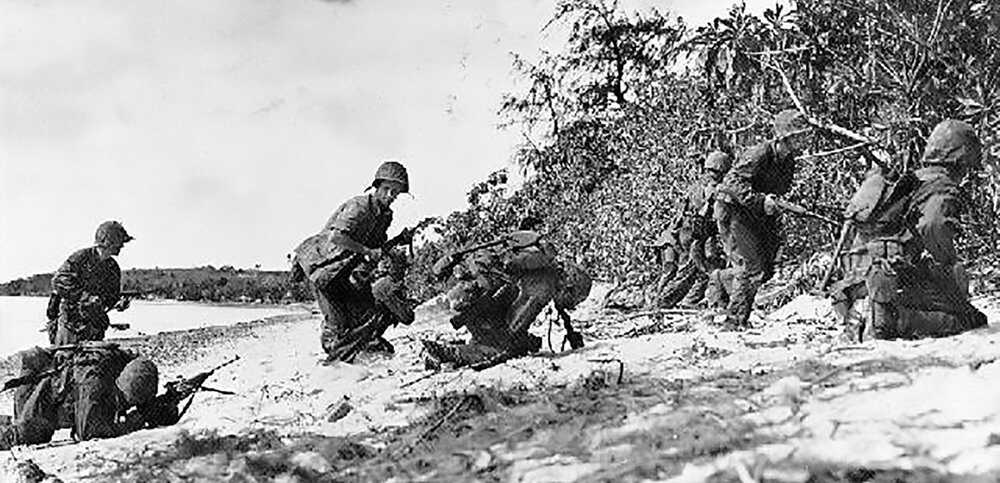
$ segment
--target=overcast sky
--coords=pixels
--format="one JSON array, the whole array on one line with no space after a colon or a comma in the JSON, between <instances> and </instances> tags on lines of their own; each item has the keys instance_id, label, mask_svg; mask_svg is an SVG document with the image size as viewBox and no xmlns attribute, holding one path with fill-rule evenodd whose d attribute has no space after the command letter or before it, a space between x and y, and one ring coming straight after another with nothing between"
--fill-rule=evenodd
<instances>
[{"instance_id":1,"label":"overcast sky","mask_svg":"<svg viewBox=\"0 0 1000 483\"><path fill-rule=\"evenodd\" d=\"M512 90L510 51L532 55L542 46L553 43L538 32L553 11L555 0L170 0L4 0L0 20L0 281L54 270L71 251L92 244L94 228L103 220L119 219L136 239L118 257L123 268L223 265L285 269L285 256L303 238L318 231L338 204L365 189L381 160L398 159L409 167L414 197L397 200L394 231L427 215L442 215L465 206L468 186L507 164L519 133L498 131L496 112L502 93ZM678 12L694 25L724 13L730 1L633 1L622 3ZM774 1L752 0L747 3L757 11Z\"/></svg>"}]
</instances>

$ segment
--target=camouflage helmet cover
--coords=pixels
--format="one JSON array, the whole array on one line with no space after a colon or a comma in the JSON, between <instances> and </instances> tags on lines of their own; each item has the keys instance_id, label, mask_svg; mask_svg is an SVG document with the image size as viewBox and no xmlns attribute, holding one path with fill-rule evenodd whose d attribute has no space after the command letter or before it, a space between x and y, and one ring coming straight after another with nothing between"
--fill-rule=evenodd
<instances>
[{"instance_id":1,"label":"camouflage helmet cover","mask_svg":"<svg viewBox=\"0 0 1000 483\"><path fill-rule=\"evenodd\" d=\"M116 380L116 385L123 395L126 402L130 405L140 405L150 401L156 396L158 385L158 368L151 360L140 357L129 362L118 376Z\"/></svg>"},{"instance_id":2,"label":"camouflage helmet cover","mask_svg":"<svg viewBox=\"0 0 1000 483\"><path fill-rule=\"evenodd\" d=\"M948 118L935 126L927 140L922 160L925 165L958 165L973 168L979 167L982 156L982 144L973 127L965 122Z\"/></svg>"},{"instance_id":3,"label":"camouflage helmet cover","mask_svg":"<svg viewBox=\"0 0 1000 483\"><path fill-rule=\"evenodd\" d=\"M375 174L372 186L376 188L380 181L394 181L402 184L404 193L409 192L409 187L408 174L406 168L400 163L396 161L387 161L380 165Z\"/></svg>"},{"instance_id":4,"label":"camouflage helmet cover","mask_svg":"<svg viewBox=\"0 0 1000 483\"><path fill-rule=\"evenodd\" d=\"M118 221L105 221L98 226L95 235L95 243L100 246L110 246L116 244L124 244L134 239L134 237L130 236Z\"/></svg>"},{"instance_id":5,"label":"camouflage helmet cover","mask_svg":"<svg viewBox=\"0 0 1000 483\"><path fill-rule=\"evenodd\" d=\"M781 137L793 133L800 130L807 129L809 125L804 115L799 111L795 109L786 109L775 115L773 123L775 135Z\"/></svg>"},{"instance_id":6,"label":"camouflage helmet cover","mask_svg":"<svg viewBox=\"0 0 1000 483\"><path fill-rule=\"evenodd\" d=\"M716 150L708 155L704 163L704 169L709 170L715 170L719 172L724 173L728 171L732 164L732 157L725 152Z\"/></svg>"}]
</instances>

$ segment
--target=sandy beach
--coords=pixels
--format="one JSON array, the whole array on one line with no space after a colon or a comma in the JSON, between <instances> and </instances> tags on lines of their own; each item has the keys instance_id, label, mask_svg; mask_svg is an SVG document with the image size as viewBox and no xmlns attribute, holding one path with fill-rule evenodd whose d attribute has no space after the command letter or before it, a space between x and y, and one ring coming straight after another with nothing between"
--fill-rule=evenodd
<instances>
[{"instance_id":1,"label":"sandy beach","mask_svg":"<svg viewBox=\"0 0 1000 483\"><path fill-rule=\"evenodd\" d=\"M842 481L850 470L860 468L881 474L983 477L1000 473L1000 388L993 383L1000 374L1000 303L990 298L977 301L990 316L991 327L944 339L841 344L833 315L822 301L805 295L763 318L754 317L755 329L741 333L719 331L696 315L626 317L598 310L605 286L574 313L588 339L584 349L558 353L562 334L557 323L551 335L556 353L547 351L478 372L469 369L434 373L423 369L419 338L461 339L445 321L449 313L432 303L419 309L413 326L391 328L386 335L396 348L395 357L365 356L353 364L322 365L318 315L287 316L236 326L164 334L124 342L161 363L164 380L204 370L239 354L241 360L219 371L209 384L239 395L199 394L188 414L174 427L137 432L120 438L72 444L63 441L36 447L21 447L3 455L8 469L27 459L64 481L521 481L737 481L743 471L770 481ZM544 336L548 329L545 317L532 330Z\"/></svg>"}]
</instances>

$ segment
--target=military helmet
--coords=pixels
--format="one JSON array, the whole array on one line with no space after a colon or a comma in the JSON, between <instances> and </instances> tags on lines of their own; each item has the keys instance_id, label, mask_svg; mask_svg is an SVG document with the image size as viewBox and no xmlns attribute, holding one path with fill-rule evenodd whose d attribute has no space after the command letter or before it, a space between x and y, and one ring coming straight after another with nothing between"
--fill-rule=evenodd
<instances>
[{"instance_id":1,"label":"military helmet","mask_svg":"<svg viewBox=\"0 0 1000 483\"><path fill-rule=\"evenodd\" d=\"M941 165L948 166L957 165L972 168L978 168L981 162L982 154L982 144L973 127L965 122L948 118L936 125L928 138L922 160L925 165Z\"/></svg>"},{"instance_id":2,"label":"military helmet","mask_svg":"<svg viewBox=\"0 0 1000 483\"><path fill-rule=\"evenodd\" d=\"M804 115L799 111L795 109L787 109L780 112L774 117L773 124L775 135L781 137L810 127Z\"/></svg>"},{"instance_id":3,"label":"military helmet","mask_svg":"<svg viewBox=\"0 0 1000 483\"><path fill-rule=\"evenodd\" d=\"M148 402L155 398L158 386L158 368L151 360L140 357L129 362L118 376L116 380L116 385L123 395L126 402L131 406L137 406Z\"/></svg>"},{"instance_id":4,"label":"military helmet","mask_svg":"<svg viewBox=\"0 0 1000 483\"><path fill-rule=\"evenodd\" d=\"M95 243L100 246L109 246L117 244L123 244L135 239L129 235L121 224L117 221L105 221L98 226L95 235Z\"/></svg>"},{"instance_id":5,"label":"military helmet","mask_svg":"<svg viewBox=\"0 0 1000 483\"><path fill-rule=\"evenodd\" d=\"M380 181L395 181L402 184L404 193L409 192L409 187L408 174L406 169L401 163L394 161L387 161L380 165L375 174L372 186L376 188Z\"/></svg>"},{"instance_id":6,"label":"military helmet","mask_svg":"<svg viewBox=\"0 0 1000 483\"><path fill-rule=\"evenodd\" d=\"M709 170L715 170L721 173L727 172L730 168L732 164L732 157L725 152L716 150L708 155L704 163L704 169Z\"/></svg>"}]
</instances>

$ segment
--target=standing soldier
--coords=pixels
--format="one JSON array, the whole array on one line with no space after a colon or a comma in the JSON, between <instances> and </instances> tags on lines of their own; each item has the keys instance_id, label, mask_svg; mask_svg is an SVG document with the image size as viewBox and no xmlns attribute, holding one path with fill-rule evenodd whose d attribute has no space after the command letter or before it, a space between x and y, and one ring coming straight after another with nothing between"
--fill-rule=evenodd
<instances>
[{"instance_id":1,"label":"standing soldier","mask_svg":"<svg viewBox=\"0 0 1000 483\"><path fill-rule=\"evenodd\" d=\"M779 215L774 196L788 193L791 187L795 168L795 157L800 150L801 134L808 133L808 125L801 113L795 110L785 110L776 115L774 122L775 139L762 143L743 153L731 171L725 176L716 193L715 214L720 238L730 263L729 274L724 274L719 278L732 280L725 326L732 329L748 328L755 296L761 285L773 275L775 260L781 243Z\"/></svg>"},{"instance_id":2,"label":"standing soldier","mask_svg":"<svg viewBox=\"0 0 1000 483\"><path fill-rule=\"evenodd\" d=\"M410 305L399 298L398 280L385 276L371 283L356 270L365 262L375 266L382 257L382 249L388 245L387 234L393 215L391 205L400 194L409 192L408 173L403 165L393 160L382 164L376 171L372 185L373 191L350 199L341 205L331 216L321 232L303 241L295 250L293 273L300 270L312 283L317 301L324 318L321 334L321 344L328 356L327 361L351 361L361 349L380 349L392 353L392 346L381 336L388 326L399 322L412 323L414 316ZM401 241L411 233L405 229L396 240Z\"/></svg>"},{"instance_id":3,"label":"standing soldier","mask_svg":"<svg viewBox=\"0 0 1000 483\"><path fill-rule=\"evenodd\" d=\"M670 283L659 292L656 302L657 307L670 308L679 303L683 306L692 307L699 303L705 296L709 280L709 273L723 266L718 238L718 232L712 213L717 186L732 164L732 159L728 154L721 151L714 151L705 159L701 182L694 184L688 194L681 209L683 219L682 224L688 244L679 248L687 254L687 260Z\"/></svg>"},{"instance_id":4,"label":"standing soldier","mask_svg":"<svg viewBox=\"0 0 1000 483\"><path fill-rule=\"evenodd\" d=\"M113 257L119 254L124 244L134 239L118 221L106 221L99 225L95 234L95 246L75 251L56 271L51 282L53 293L50 303L50 319L56 320L53 328L50 324L50 341L56 345L71 344L83 341L102 341L109 324L107 312L113 308L124 311L129 305L129 299L120 299L121 271Z\"/></svg>"},{"instance_id":5,"label":"standing soldier","mask_svg":"<svg viewBox=\"0 0 1000 483\"><path fill-rule=\"evenodd\" d=\"M870 330L860 326L854 337L862 338L865 333L880 339L932 337L946 336L988 325L986 316L968 302L968 281L955 247L963 207L960 183L966 174L981 167L982 145L972 127L962 121L946 120L937 125L928 138L920 169L896 177L877 169L868 175L846 209L847 219L858 229L854 248L849 259L857 262L844 281L838 283L834 291L834 306L842 316L848 317L855 299L867 295L870 300Z\"/></svg>"}]
</instances>

